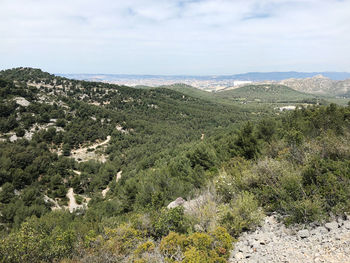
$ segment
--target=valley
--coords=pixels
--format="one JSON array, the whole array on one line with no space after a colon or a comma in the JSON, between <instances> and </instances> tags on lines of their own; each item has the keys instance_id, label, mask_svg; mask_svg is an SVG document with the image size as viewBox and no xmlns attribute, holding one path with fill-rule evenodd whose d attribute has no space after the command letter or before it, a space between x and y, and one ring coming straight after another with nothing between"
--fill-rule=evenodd
<instances>
[{"instance_id":1,"label":"valley","mask_svg":"<svg viewBox=\"0 0 350 263\"><path fill-rule=\"evenodd\" d=\"M309 93L315 89L299 91L278 83L251 84L218 92L208 92L183 84L164 85L157 87L140 86L132 87L107 83L76 80L50 74L34 68L16 68L0 71L0 186L0 231L2 235L0 246L0 259L5 262L176 262L198 262L199 256L206 262L227 262L239 259L248 261L252 254L236 241L255 233L272 213L280 221L278 227L288 228L321 224L347 217L349 212L350 172L348 161L350 154L350 109L345 100L329 94Z\"/></svg>"}]
</instances>

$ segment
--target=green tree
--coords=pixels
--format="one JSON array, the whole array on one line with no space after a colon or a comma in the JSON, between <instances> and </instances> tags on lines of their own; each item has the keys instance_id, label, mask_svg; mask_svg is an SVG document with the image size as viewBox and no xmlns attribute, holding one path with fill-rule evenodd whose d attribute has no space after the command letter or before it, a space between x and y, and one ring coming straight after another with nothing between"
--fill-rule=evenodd
<instances>
[{"instance_id":1,"label":"green tree","mask_svg":"<svg viewBox=\"0 0 350 263\"><path fill-rule=\"evenodd\" d=\"M15 196L14 192L15 188L14 187L11 183L7 182L6 183L2 185L0 192L0 202L5 203L9 203L14 196Z\"/></svg>"},{"instance_id":2,"label":"green tree","mask_svg":"<svg viewBox=\"0 0 350 263\"><path fill-rule=\"evenodd\" d=\"M71 148L71 147L68 143L64 143L66 144L63 144L62 151L64 156L70 156Z\"/></svg>"},{"instance_id":3,"label":"green tree","mask_svg":"<svg viewBox=\"0 0 350 263\"><path fill-rule=\"evenodd\" d=\"M242 127L242 128L238 133L238 134L234 142L234 144L239 154L247 159L253 159L257 157L260 152L259 144L257 139L254 134L254 132L253 125L249 122Z\"/></svg>"}]
</instances>

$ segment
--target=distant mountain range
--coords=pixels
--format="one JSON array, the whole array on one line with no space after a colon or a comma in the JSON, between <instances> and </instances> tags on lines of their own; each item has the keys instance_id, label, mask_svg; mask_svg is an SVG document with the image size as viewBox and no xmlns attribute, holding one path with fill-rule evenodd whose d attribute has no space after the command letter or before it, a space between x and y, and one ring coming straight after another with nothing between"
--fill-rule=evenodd
<instances>
[{"instance_id":1,"label":"distant mountain range","mask_svg":"<svg viewBox=\"0 0 350 263\"><path fill-rule=\"evenodd\" d=\"M344 80L350 78L350 73L346 72L299 72L291 71L289 72L253 72L241 74L238 74L230 76L222 76L223 78L227 77L231 78L230 77L241 80L254 81L265 81L269 80L274 81L278 81L291 78L301 79L304 78L309 78L313 77L317 75L321 75L325 77L329 78L333 80Z\"/></svg>"},{"instance_id":2,"label":"distant mountain range","mask_svg":"<svg viewBox=\"0 0 350 263\"><path fill-rule=\"evenodd\" d=\"M197 75L145 75L123 74L57 74L55 75L81 80L92 80L109 81L113 81L123 79L153 79L176 80L196 80L194 79L203 80L227 80L229 79L234 80L257 81L278 81L291 78L309 78L317 75L321 75L325 77L329 78L333 80L344 80L350 78L350 72L299 72L291 71L289 72L251 72L242 74L226 75Z\"/></svg>"}]
</instances>

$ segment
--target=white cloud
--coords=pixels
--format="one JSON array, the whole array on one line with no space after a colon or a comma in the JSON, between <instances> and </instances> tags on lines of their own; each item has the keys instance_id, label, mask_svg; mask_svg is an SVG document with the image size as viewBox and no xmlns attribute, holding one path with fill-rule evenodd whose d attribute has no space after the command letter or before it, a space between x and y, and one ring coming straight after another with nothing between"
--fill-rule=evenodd
<instances>
[{"instance_id":1,"label":"white cloud","mask_svg":"<svg viewBox=\"0 0 350 263\"><path fill-rule=\"evenodd\" d=\"M350 1L322 0L229 0L178 1L174 0L132 0L126 1L96 0L0 0L0 55L2 59L0 67L5 68L24 65L41 67L52 72L98 72L113 73L192 74L223 74L253 71L291 70L317 71L328 70L350 71L349 59L350 27Z\"/></svg>"}]
</instances>

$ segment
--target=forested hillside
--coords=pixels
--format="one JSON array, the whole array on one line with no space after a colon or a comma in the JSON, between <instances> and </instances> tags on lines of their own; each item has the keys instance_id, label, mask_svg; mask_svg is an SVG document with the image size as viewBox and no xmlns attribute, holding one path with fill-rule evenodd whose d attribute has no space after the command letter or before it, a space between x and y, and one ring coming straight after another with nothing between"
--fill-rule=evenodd
<instances>
[{"instance_id":1,"label":"forested hillside","mask_svg":"<svg viewBox=\"0 0 350 263\"><path fill-rule=\"evenodd\" d=\"M243 108L200 98L165 88L153 89L137 89L109 84L71 80L29 68L18 68L0 72L0 187L0 219L1 223L0 260L7 262L226 262L236 239L243 232L257 227L265 215L276 211L286 225L325 221L332 215L342 215L350 210L350 168L348 160L350 156L350 107L343 107L332 104L328 106L312 106L277 115L259 116ZM166 208L176 198L177 203Z\"/></svg>"},{"instance_id":2,"label":"forested hillside","mask_svg":"<svg viewBox=\"0 0 350 263\"><path fill-rule=\"evenodd\" d=\"M308 94L298 91L292 89L286 86L282 85L268 84L263 85L249 85L230 90L224 91L217 93L218 98L224 98L228 99L248 101L267 102L272 102L287 103L308 101L317 100L317 96L312 94Z\"/></svg>"}]
</instances>

